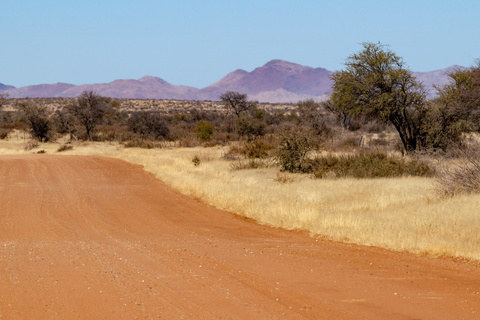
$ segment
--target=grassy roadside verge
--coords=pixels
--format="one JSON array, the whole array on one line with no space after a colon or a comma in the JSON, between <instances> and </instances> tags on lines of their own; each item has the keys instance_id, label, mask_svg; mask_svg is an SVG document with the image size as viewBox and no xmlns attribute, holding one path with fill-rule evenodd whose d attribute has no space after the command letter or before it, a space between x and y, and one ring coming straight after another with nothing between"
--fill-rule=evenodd
<instances>
[{"instance_id":1,"label":"grassy roadside verge","mask_svg":"<svg viewBox=\"0 0 480 320\"><path fill-rule=\"evenodd\" d=\"M278 169L263 169L231 171L231 163L221 158L226 150L221 148L155 149L148 150L133 148L126 149L117 144L97 143L76 144L73 149L60 154L93 155L117 158L140 165L173 188L183 193L200 199L219 208L255 219L260 223L282 228L307 230L314 236L323 236L335 240L378 246L396 250L466 258L480 261L480 234L477 229L480 224L480 195L467 195L444 199L437 199L433 187L434 180L430 178L354 179L347 178L314 180L302 175L289 175L286 183L278 182ZM15 141L1 141L0 154L11 153L30 153L43 149L49 154L54 154L59 144L44 144L30 151L23 150L22 145ZM195 167L191 160L196 156L200 159L200 165Z\"/></svg>"}]
</instances>

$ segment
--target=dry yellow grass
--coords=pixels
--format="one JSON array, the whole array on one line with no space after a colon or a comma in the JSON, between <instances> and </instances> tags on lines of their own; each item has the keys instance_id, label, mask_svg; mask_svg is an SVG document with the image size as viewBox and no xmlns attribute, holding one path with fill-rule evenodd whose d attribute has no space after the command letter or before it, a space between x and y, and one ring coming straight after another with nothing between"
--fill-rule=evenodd
<instances>
[{"instance_id":1,"label":"dry yellow grass","mask_svg":"<svg viewBox=\"0 0 480 320\"><path fill-rule=\"evenodd\" d=\"M423 178L366 179L313 180L303 175L287 175L288 184L278 182L278 169L266 169L231 171L229 162L221 158L225 150L221 148L161 149L150 150L140 149L126 149L117 144L97 143L74 144L74 149L61 154L94 155L118 158L141 165L173 188L220 208L254 219L260 223L288 229L300 229L309 231L313 236L324 236L331 239L418 253L449 256L480 260L480 234L478 230L480 223L480 195L467 195L446 199L438 199L435 194L433 179ZM54 154L60 144L45 144L26 152L20 142L12 141L0 141L0 154L11 153L30 153L42 149ZM192 159L196 154L201 160L200 166L193 166Z\"/></svg>"}]
</instances>

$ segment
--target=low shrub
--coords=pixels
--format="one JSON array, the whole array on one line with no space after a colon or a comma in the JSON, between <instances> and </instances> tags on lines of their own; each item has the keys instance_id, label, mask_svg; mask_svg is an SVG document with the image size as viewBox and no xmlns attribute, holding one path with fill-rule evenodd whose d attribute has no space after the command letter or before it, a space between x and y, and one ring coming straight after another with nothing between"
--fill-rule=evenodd
<instances>
[{"instance_id":1,"label":"low shrub","mask_svg":"<svg viewBox=\"0 0 480 320\"><path fill-rule=\"evenodd\" d=\"M74 149L73 148L73 146L71 145L65 144L61 146L57 149L57 152L62 152L70 150Z\"/></svg>"},{"instance_id":2,"label":"low shrub","mask_svg":"<svg viewBox=\"0 0 480 320\"><path fill-rule=\"evenodd\" d=\"M257 139L250 142L247 142L239 146L232 146L229 150L224 157L227 159L237 159L243 157L250 159L263 159L269 157L274 149L274 144L269 143L262 139Z\"/></svg>"},{"instance_id":3,"label":"low shrub","mask_svg":"<svg viewBox=\"0 0 480 320\"><path fill-rule=\"evenodd\" d=\"M425 162L415 159L411 160L407 160L403 158L399 158L379 152L360 152L360 153L341 155L324 155L311 160L312 171L315 178L329 178L333 177L338 178L343 177L366 178L380 178L406 176L431 176L434 172L432 168Z\"/></svg>"},{"instance_id":4,"label":"low shrub","mask_svg":"<svg viewBox=\"0 0 480 320\"><path fill-rule=\"evenodd\" d=\"M194 166L198 166L201 164L201 160L200 159L196 154L192 160L192 164L193 162Z\"/></svg>"},{"instance_id":5,"label":"low shrub","mask_svg":"<svg viewBox=\"0 0 480 320\"><path fill-rule=\"evenodd\" d=\"M198 123L195 130L197 139L203 142L207 142L212 140L212 137L214 133L214 127L211 123L207 121L202 120L198 122Z\"/></svg>"},{"instance_id":6,"label":"low shrub","mask_svg":"<svg viewBox=\"0 0 480 320\"><path fill-rule=\"evenodd\" d=\"M310 165L307 156L309 152L319 148L321 144L321 139L318 137L312 134L311 130L307 130L301 127L287 127L279 134L276 158L281 167L281 171L296 172L310 172Z\"/></svg>"},{"instance_id":7,"label":"low shrub","mask_svg":"<svg viewBox=\"0 0 480 320\"><path fill-rule=\"evenodd\" d=\"M257 158L265 158L269 157L271 152L274 148L273 144L269 143L262 139L256 139L251 142L247 143L245 143L242 149L243 154L248 158L252 159Z\"/></svg>"},{"instance_id":8,"label":"low shrub","mask_svg":"<svg viewBox=\"0 0 480 320\"><path fill-rule=\"evenodd\" d=\"M245 117L239 117L235 122L235 127L237 132L240 136L245 137L248 141L252 141L258 137L264 136L266 132L266 123L262 120L254 118L253 119Z\"/></svg>"}]
</instances>

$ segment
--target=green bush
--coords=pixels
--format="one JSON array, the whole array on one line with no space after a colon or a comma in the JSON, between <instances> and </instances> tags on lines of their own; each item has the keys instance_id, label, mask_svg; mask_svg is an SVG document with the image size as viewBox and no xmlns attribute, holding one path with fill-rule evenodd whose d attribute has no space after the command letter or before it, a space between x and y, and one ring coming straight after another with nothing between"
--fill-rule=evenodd
<instances>
[{"instance_id":1,"label":"green bush","mask_svg":"<svg viewBox=\"0 0 480 320\"><path fill-rule=\"evenodd\" d=\"M249 141L256 139L257 137L261 137L265 135L266 131L266 125L264 121L256 118L240 117L235 122L235 127L237 132L240 136L244 137Z\"/></svg>"},{"instance_id":2,"label":"green bush","mask_svg":"<svg viewBox=\"0 0 480 320\"><path fill-rule=\"evenodd\" d=\"M425 162L418 160L407 160L403 158L399 158L379 152L362 152L353 154L336 156L334 155L327 155L318 157L311 161L312 170L314 177L319 178L334 177L338 178L343 177L366 178L380 178L406 176L429 176L433 175L433 169Z\"/></svg>"},{"instance_id":3,"label":"green bush","mask_svg":"<svg viewBox=\"0 0 480 320\"><path fill-rule=\"evenodd\" d=\"M200 159L196 154L192 160L192 164L193 162L194 166L198 166L201 164L201 160Z\"/></svg>"},{"instance_id":4,"label":"green bush","mask_svg":"<svg viewBox=\"0 0 480 320\"><path fill-rule=\"evenodd\" d=\"M206 142L212 140L212 137L214 133L214 128L213 126L210 122L202 120L200 121L199 121L196 127L196 133L197 139L203 142Z\"/></svg>"},{"instance_id":5,"label":"green bush","mask_svg":"<svg viewBox=\"0 0 480 320\"><path fill-rule=\"evenodd\" d=\"M287 128L279 134L279 138L276 157L281 167L281 171L296 172L307 172L311 171L309 162L306 158L308 153L319 147L321 141L316 136L312 134L311 130L306 130L300 127L295 127L291 128Z\"/></svg>"},{"instance_id":6,"label":"green bush","mask_svg":"<svg viewBox=\"0 0 480 320\"><path fill-rule=\"evenodd\" d=\"M148 138L156 140L169 139L170 137L170 130L164 117L160 114L155 112L150 112L142 111L140 112L133 113L127 121L127 125L129 130L135 133L139 134L144 138Z\"/></svg>"}]
</instances>

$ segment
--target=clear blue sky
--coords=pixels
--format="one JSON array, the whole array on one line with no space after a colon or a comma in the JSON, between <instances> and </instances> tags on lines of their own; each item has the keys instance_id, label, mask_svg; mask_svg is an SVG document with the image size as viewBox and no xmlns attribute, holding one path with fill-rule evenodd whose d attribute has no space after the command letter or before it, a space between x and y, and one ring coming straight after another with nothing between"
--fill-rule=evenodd
<instances>
[{"instance_id":1,"label":"clear blue sky","mask_svg":"<svg viewBox=\"0 0 480 320\"><path fill-rule=\"evenodd\" d=\"M0 0L0 83L21 86L45 83L65 82L75 84L111 82L116 79L137 79L146 75L157 76L173 84L187 85L201 88L209 85L236 69L251 71L272 59L281 59L313 67L322 67L333 71L342 69L347 56L359 50L361 42L372 41L390 45L391 49L403 58L412 71L431 71L454 65L471 66L480 55L480 0L407 0L399 1L377 0L294 0L290 1L278 0L169 0Z\"/></svg>"}]
</instances>

